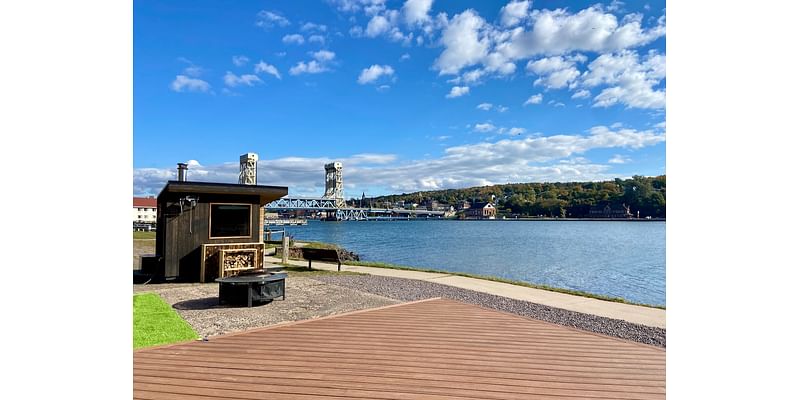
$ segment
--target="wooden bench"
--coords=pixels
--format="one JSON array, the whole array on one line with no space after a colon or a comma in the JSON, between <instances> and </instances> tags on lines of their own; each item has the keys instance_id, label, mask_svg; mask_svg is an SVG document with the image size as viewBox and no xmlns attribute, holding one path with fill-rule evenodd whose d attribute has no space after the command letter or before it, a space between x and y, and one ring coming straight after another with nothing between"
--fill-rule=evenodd
<instances>
[{"instance_id":1,"label":"wooden bench","mask_svg":"<svg viewBox=\"0 0 800 400\"><path fill-rule=\"evenodd\" d=\"M341 262L338 251L333 249L300 248L304 259L308 260L309 264L309 269L311 269L311 261L323 261L336 262L338 265L336 270L341 271Z\"/></svg>"}]
</instances>

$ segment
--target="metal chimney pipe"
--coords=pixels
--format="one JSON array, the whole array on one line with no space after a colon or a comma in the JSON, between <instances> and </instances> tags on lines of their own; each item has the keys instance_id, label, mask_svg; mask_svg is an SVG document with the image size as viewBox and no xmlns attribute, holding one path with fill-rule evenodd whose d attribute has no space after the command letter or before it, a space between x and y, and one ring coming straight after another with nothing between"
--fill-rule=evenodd
<instances>
[{"instance_id":1,"label":"metal chimney pipe","mask_svg":"<svg viewBox=\"0 0 800 400\"><path fill-rule=\"evenodd\" d=\"M182 182L188 180L186 179L187 175L188 165L185 163L178 163L177 166L178 177L177 180Z\"/></svg>"}]
</instances>

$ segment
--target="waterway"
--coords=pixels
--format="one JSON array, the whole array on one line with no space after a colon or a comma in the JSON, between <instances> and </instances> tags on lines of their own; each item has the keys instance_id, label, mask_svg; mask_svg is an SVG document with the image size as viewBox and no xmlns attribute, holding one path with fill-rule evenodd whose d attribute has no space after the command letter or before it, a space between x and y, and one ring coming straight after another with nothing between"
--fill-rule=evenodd
<instances>
[{"instance_id":1,"label":"waterway","mask_svg":"<svg viewBox=\"0 0 800 400\"><path fill-rule=\"evenodd\" d=\"M586 221L368 221L333 222L311 220L306 226L292 226L282 227L296 240L316 241L334 243L359 254L364 261L379 261L416 267L493 276L623 298L633 302L665 306L666 222Z\"/></svg>"}]
</instances>

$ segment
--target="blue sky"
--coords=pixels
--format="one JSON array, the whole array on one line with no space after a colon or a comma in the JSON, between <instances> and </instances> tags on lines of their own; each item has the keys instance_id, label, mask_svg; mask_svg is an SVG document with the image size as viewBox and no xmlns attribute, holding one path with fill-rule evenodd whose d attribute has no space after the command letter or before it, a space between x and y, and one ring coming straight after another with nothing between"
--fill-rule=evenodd
<instances>
[{"instance_id":1,"label":"blue sky","mask_svg":"<svg viewBox=\"0 0 800 400\"><path fill-rule=\"evenodd\" d=\"M168 179L174 179L176 162L190 162L189 179L236 183L240 153L259 153L259 184L288 186L292 195L320 195L324 189L323 163L343 161L347 197L515 182L552 181L586 181L665 173L666 29L665 2L449 1L410 0L266 1L139 1L134 2L134 194L157 194Z\"/></svg>"}]
</instances>

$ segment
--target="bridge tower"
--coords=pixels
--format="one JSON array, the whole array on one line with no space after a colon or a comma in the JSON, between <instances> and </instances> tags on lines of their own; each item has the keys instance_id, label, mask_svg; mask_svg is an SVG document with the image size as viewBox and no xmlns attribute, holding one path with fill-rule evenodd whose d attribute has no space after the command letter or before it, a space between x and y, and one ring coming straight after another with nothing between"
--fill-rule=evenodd
<instances>
[{"instance_id":1,"label":"bridge tower","mask_svg":"<svg viewBox=\"0 0 800 400\"><path fill-rule=\"evenodd\" d=\"M240 165L239 184L253 185L257 185L257 167L258 155L254 153L245 153L240 156Z\"/></svg>"},{"instance_id":2,"label":"bridge tower","mask_svg":"<svg viewBox=\"0 0 800 400\"><path fill-rule=\"evenodd\" d=\"M333 199L337 208L345 208L345 203L343 191L343 185L342 162L334 162L332 163L325 164L325 191L324 198Z\"/></svg>"}]
</instances>

